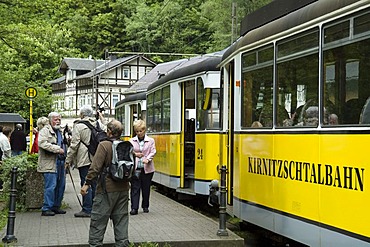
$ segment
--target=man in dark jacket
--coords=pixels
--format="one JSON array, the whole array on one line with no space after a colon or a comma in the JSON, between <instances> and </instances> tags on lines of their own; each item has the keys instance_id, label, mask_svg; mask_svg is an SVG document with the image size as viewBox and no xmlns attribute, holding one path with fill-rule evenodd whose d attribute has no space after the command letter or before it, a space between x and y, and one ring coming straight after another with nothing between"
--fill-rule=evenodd
<instances>
[{"instance_id":1,"label":"man in dark jacket","mask_svg":"<svg viewBox=\"0 0 370 247\"><path fill-rule=\"evenodd\" d=\"M111 218L114 226L115 244L118 247L129 246L128 233L129 216L128 218L129 182L117 182L113 180L108 176L105 176L105 191L102 187L102 182L97 182L97 188L92 209L89 234L89 246L103 246L103 240L109 218L110 220ZM119 139L123 130L122 124L118 120L113 120L107 124L107 135L109 140L100 142L87 174L85 183L81 189L81 194L86 195L91 184L98 181L99 178L104 167L106 167L110 165L112 161L112 141Z\"/></svg>"},{"instance_id":2,"label":"man in dark jacket","mask_svg":"<svg viewBox=\"0 0 370 247\"><path fill-rule=\"evenodd\" d=\"M16 128L15 129L12 133L10 137L10 142L11 146L12 156L20 155L23 152L27 150L27 146L26 135L23 131L22 129L22 125L20 124L16 124Z\"/></svg>"}]
</instances>

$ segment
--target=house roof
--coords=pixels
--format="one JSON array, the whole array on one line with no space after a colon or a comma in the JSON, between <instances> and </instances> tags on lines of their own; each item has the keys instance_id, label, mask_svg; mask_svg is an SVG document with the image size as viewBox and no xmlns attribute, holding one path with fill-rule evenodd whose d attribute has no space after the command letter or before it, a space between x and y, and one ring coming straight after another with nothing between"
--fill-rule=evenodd
<instances>
[{"instance_id":1,"label":"house roof","mask_svg":"<svg viewBox=\"0 0 370 247\"><path fill-rule=\"evenodd\" d=\"M165 75L188 61L188 59L181 59L179 60L178 60L162 63L159 64L150 71L144 76L141 78L129 88L127 89L123 92L125 94L129 94L141 92L146 91L146 90L150 84L158 80L161 76Z\"/></svg>"},{"instance_id":2,"label":"house roof","mask_svg":"<svg viewBox=\"0 0 370 247\"><path fill-rule=\"evenodd\" d=\"M0 113L0 123L26 123L26 120L17 113Z\"/></svg>"},{"instance_id":3,"label":"house roof","mask_svg":"<svg viewBox=\"0 0 370 247\"><path fill-rule=\"evenodd\" d=\"M66 76L65 75L63 76L48 82L51 84L56 84L61 83L65 81Z\"/></svg>"},{"instance_id":4,"label":"house roof","mask_svg":"<svg viewBox=\"0 0 370 247\"><path fill-rule=\"evenodd\" d=\"M75 79L91 78L98 75L102 73L113 69L131 61L138 58L139 57L141 57L146 60L155 65L155 63L147 58L144 57L140 55L133 55L131 56L125 57L112 60L108 60L101 64L95 69L97 70L92 70L92 71L76 77Z\"/></svg>"},{"instance_id":5,"label":"house roof","mask_svg":"<svg viewBox=\"0 0 370 247\"><path fill-rule=\"evenodd\" d=\"M95 69L97 67L104 63L105 60L84 59L82 58L64 58L61 63L59 67L58 72L65 74L68 69L74 70L91 71Z\"/></svg>"}]
</instances>

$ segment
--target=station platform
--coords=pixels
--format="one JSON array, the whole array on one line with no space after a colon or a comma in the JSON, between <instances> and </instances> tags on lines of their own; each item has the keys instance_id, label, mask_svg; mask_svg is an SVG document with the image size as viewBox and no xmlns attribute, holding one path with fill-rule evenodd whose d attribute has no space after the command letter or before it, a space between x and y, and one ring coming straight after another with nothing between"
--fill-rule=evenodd
<instances>
[{"instance_id":1,"label":"station platform","mask_svg":"<svg viewBox=\"0 0 370 247\"><path fill-rule=\"evenodd\" d=\"M159 246L174 247L208 247L206 246L218 247L231 246L240 247L244 246L244 239L240 237L231 231L227 230L228 236L218 236L219 222L209 218L153 190L151 192L149 213L143 213L140 208L138 215L129 216L129 241L137 246L141 243L158 243ZM88 246L88 238L90 218L75 218L73 214L81 210L72 182L72 180L68 174L64 199L66 214L49 217L41 216L41 211L35 211L20 213L16 213L14 232L14 236L18 242L12 242L7 246L38 247L45 247L66 246L73 247ZM108 224L104 239L104 246L114 246L114 234L111 220ZM80 189L78 172L76 169L71 171L76 190ZM7 226L0 231L2 238L7 236Z\"/></svg>"}]
</instances>

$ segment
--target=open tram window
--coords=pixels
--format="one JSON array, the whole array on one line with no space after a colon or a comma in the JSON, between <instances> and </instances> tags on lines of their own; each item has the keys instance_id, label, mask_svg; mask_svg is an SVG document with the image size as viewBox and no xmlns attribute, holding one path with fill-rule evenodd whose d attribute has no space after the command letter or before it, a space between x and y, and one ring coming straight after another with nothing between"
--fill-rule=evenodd
<instances>
[{"instance_id":1,"label":"open tram window","mask_svg":"<svg viewBox=\"0 0 370 247\"><path fill-rule=\"evenodd\" d=\"M273 46L270 45L244 54L243 54L242 59L243 73L242 77L243 81L241 90L242 94L241 121L241 127L245 128L258 127L256 128L267 127L273 127L273 121L273 63L274 53Z\"/></svg>"},{"instance_id":2,"label":"open tram window","mask_svg":"<svg viewBox=\"0 0 370 247\"><path fill-rule=\"evenodd\" d=\"M220 89L216 88L204 88L203 80L199 77L197 80L197 130L216 129L220 129Z\"/></svg>"},{"instance_id":3,"label":"open tram window","mask_svg":"<svg viewBox=\"0 0 370 247\"><path fill-rule=\"evenodd\" d=\"M277 89L276 91L277 127L299 127L303 126L312 127L317 127L319 123L319 107L318 103L319 87L319 55L318 51L319 43L319 33L317 29L313 29L281 41L277 42Z\"/></svg>"},{"instance_id":4,"label":"open tram window","mask_svg":"<svg viewBox=\"0 0 370 247\"><path fill-rule=\"evenodd\" d=\"M369 124L362 122L361 113L366 105L366 102L370 95L370 76L369 72L370 68L370 60L367 54L370 52L370 16L369 11L353 16L347 17L335 22L329 23L323 27L324 42L323 45L323 62L324 100L324 107L328 112L328 124L337 125L348 125ZM336 117L336 121L331 120L333 116Z\"/></svg>"}]
</instances>

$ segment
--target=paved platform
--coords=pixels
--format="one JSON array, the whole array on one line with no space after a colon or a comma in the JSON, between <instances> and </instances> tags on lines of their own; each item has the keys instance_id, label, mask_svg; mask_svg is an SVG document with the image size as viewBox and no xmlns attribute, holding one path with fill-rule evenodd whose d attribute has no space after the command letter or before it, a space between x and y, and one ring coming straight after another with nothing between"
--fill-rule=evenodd
<instances>
[{"instance_id":1,"label":"paved platform","mask_svg":"<svg viewBox=\"0 0 370 247\"><path fill-rule=\"evenodd\" d=\"M227 230L228 236L218 236L219 222L211 219L162 195L156 191L152 191L150 201L150 212L145 214L140 210L138 215L130 216L129 223L129 238L130 242L137 244L146 242L157 243L161 246L168 244L172 247L183 247L187 246L198 247L204 247L209 246L216 247L233 246L238 247L244 246L244 240L229 230ZM41 211L20 213L16 213L14 235L17 241L7 246L42 247L67 246L73 247L82 246L88 246L88 237L90 218L75 218L74 213L80 211L80 206L70 178L67 174L67 184L64 199L64 203L68 206L66 215L57 215L53 217L41 217ZM114 246L114 235L111 221L109 221L104 240L104 246ZM79 183L78 171L73 169L72 173L74 182L77 190L80 188ZM0 231L2 238L7 236L7 226Z\"/></svg>"}]
</instances>

